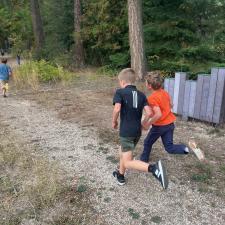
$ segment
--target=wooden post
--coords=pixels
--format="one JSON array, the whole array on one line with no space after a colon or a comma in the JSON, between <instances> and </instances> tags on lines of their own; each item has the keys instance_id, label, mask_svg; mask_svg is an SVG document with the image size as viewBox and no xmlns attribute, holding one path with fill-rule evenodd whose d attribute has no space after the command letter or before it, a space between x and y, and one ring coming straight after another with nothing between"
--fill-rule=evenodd
<instances>
[{"instance_id":1,"label":"wooden post","mask_svg":"<svg viewBox=\"0 0 225 225\"><path fill-rule=\"evenodd\" d=\"M164 91L165 89L168 93L169 91L169 78L165 78L164 83Z\"/></svg>"},{"instance_id":2,"label":"wooden post","mask_svg":"<svg viewBox=\"0 0 225 225\"><path fill-rule=\"evenodd\" d=\"M217 86L216 89L215 101L213 113L213 122L219 124L217 123L223 122L224 118L223 118L225 113L224 110L225 104L224 106L225 99L224 101L225 95L225 68L220 68L218 72Z\"/></svg>"},{"instance_id":3,"label":"wooden post","mask_svg":"<svg viewBox=\"0 0 225 225\"><path fill-rule=\"evenodd\" d=\"M182 119L184 120L188 120L189 110L190 97L191 85L191 81L186 81L185 84L184 99L183 110L182 115Z\"/></svg>"},{"instance_id":4,"label":"wooden post","mask_svg":"<svg viewBox=\"0 0 225 225\"><path fill-rule=\"evenodd\" d=\"M175 79L171 78L169 80L169 90L168 91L170 95L172 101L173 101L174 93L174 91Z\"/></svg>"},{"instance_id":5,"label":"wooden post","mask_svg":"<svg viewBox=\"0 0 225 225\"><path fill-rule=\"evenodd\" d=\"M207 106L209 94L210 80L210 76L205 75L204 77L203 75L203 79L202 94L201 98L200 115L200 119L204 121L205 119L206 121L206 116Z\"/></svg>"},{"instance_id":6,"label":"wooden post","mask_svg":"<svg viewBox=\"0 0 225 225\"><path fill-rule=\"evenodd\" d=\"M204 75L198 75L196 90L197 90L196 95L195 102L194 117L196 119L200 119L200 115L201 103L202 92L204 77Z\"/></svg>"},{"instance_id":7,"label":"wooden post","mask_svg":"<svg viewBox=\"0 0 225 225\"><path fill-rule=\"evenodd\" d=\"M196 90L197 82L195 81L190 81L190 85L191 85L190 89L190 93L189 106L189 110L188 114L190 118L191 116L193 119L194 115L195 102L196 94Z\"/></svg>"},{"instance_id":8,"label":"wooden post","mask_svg":"<svg viewBox=\"0 0 225 225\"><path fill-rule=\"evenodd\" d=\"M211 70L210 85L209 90L209 94L207 106L206 115L206 119L208 122L212 122L213 120L213 115L216 93L217 84L218 76L219 69L217 68L212 68Z\"/></svg>"},{"instance_id":9,"label":"wooden post","mask_svg":"<svg viewBox=\"0 0 225 225\"><path fill-rule=\"evenodd\" d=\"M183 111L184 94L185 90L185 82L187 78L187 73L181 72L175 74L175 83L174 90L173 105L174 105L173 109L174 113L176 113L180 115L182 115Z\"/></svg>"}]
</instances>

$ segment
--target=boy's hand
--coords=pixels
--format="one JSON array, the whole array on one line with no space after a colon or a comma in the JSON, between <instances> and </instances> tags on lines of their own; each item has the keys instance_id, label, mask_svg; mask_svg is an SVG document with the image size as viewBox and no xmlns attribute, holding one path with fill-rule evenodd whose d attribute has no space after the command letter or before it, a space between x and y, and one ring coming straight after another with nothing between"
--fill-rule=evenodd
<instances>
[{"instance_id":1,"label":"boy's hand","mask_svg":"<svg viewBox=\"0 0 225 225\"><path fill-rule=\"evenodd\" d=\"M148 130L147 125L146 127L143 123L142 125L142 130L148 131L146 130Z\"/></svg>"},{"instance_id":2,"label":"boy's hand","mask_svg":"<svg viewBox=\"0 0 225 225\"><path fill-rule=\"evenodd\" d=\"M143 124L142 122L142 130L143 130L147 131L149 128L150 127L149 124L148 125L145 121Z\"/></svg>"},{"instance_id":3,"label":"boy's hand","mask_svg":"<svg viewBox=\"0 0 225 225\"><path fill-rule=\"evenodd\" d=\"M117 121L113 121L112 123L112 127L113 129L117 129L118 127L118 122Z\"/></svg>"}]
</instances>

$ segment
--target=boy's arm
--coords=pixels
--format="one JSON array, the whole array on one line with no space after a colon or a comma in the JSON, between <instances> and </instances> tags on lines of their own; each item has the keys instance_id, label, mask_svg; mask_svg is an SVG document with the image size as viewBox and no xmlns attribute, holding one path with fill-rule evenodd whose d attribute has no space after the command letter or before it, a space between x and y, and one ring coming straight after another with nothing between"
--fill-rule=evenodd
<instances>
[{"instance_id":1,"label":"boy's arm","mask_svg":"<svg viewBox=\"0 0 225 225\"><path fill-rule=\"evenodd\" d=\"M144 118L142 121L142 125L143 129L147 130L148 129L147 124L149 120L153 114L153 112L150 106L146 105L144 108L144 113L145 111Z\"/></svg>"},{"instance_id":2,"label":"boy's arm","mask_svg":"<svg viewBox=\"0 0 225 225\"><path fill-rule=\"evenodd\" d=\"M116 103L113 110L112 121L112 127L113 129L117 129L118 125L118 119L121 109L121 104L120 103Z\"/></svg>"},{"instance_id":3,"label":"boy's arm","mask_svg":"<svg viewBox=\"0 0 225 225\"><path fill-rule=\"evenodd\" d=\"M10 66L8 66L8 72L9 76L10 76L14 75L12 74L12 70Z\"/></svg>"},{"instance_id":4,"label":"boy's arm","mask_svg":"<svg viewBox=\"0 0 225 225\"><path fill-rule=\"evenodd\" d=\"M153 106L153 114L154 112L153 118L152 116L148 122L147 121L147 126L149 126L153 124L162 117L162 113L160 107L158 106Z\"/></svg>"},{"instance_id":5,"label":"boy's arm","mask_svg":"<svg viewBox=\"0 0 225 225\"><path fill-rule=\"evenodd\" d=\"M146 121L143 123L142 122L142 127L146 130L148 130L151 125L155 123L155 122L161 118L162 114L162 113L159 106L153 106L153 109L152 107L154 115Z\"/></svg>"}]
</instances>

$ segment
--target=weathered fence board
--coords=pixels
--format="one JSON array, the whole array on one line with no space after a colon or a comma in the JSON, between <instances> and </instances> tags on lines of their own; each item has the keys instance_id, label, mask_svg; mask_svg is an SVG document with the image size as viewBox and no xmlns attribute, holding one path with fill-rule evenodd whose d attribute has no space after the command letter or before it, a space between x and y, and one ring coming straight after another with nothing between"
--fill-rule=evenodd
<instances>
[{"instance_id":1,"label":"weathered fence board","mask_svg":"<svg viewBox=\"0 0 225 225\"><path fill-rule=\"evenodd\" d=\"M219 69L218 74L217 86L216 90L215 101L214 107L213 118L212 122L217 123L223 122L221 121L224 120L220 117L224 114L224 108L225 106L223 105L224 101L223 99L225 94L224 95L225 83L225 70L224 68L220 68L222 69Z\"/></svg>"},{"instance_id":2,"label":"weathered fence board","mask_svg":"<svg viewBox=\"0 0 225 225\"><path fill-rule=\"evenodd\" d=\"M206 121L216 123L216 124L225 122L225 68L212 68L211 72L211 76L207 74L202 74L198 75L197 81L186 80L187 78L187 74L182 72L176 73L175 79L169 78L165 79L164 87L169 93L173 102L173 112L180 115L185 119L189 117Z\"/></svg>"},{"instance_id":3,"label":"weathered fence board","mask_svg":"<svg viewBox=\"0 0 225 225\"><path fill-rule=\"evenodd\" d=\"M224 94L223 92L222 104L221 108L222 112L221 113L221 117L220 121L221 123L225 123L225 85L224 83L224 89L223 90Z\"/></svg>"},{"instance_id":4,"label":"weathered fence board","mask_svg":"<svg viewBox=\"0 0 225 225\"><path fill-rule=\"evenodd\" d=\"M215 101L216 91L217 86L218 74L219 69L217 68L212 68L211 71L210 84L209 91L209 95L208 99L206 115L206 119L208 122L212 122L213 118L213 114Z\"/></svg>"},{"instance_id":5,"label":"weathered fence board","mask_svg":"<svg viewBox=\"0 0 225 225\"><path fill-rule=\"evenodd\" d=\"M193 117L194 115L195 102L196 94L196 82L194 81L190 81L190 90L189 105L189 111L188 115L189 117Z\"/></svg>"},{"instance_id":6,"label":"weathered fence board","mask_svg":"<svg viewBox=\"0 0 225 225\"><path fill-rule=\"evenodd\" d=\"M167 77L164 81L164 88L168 93L169 91L169 79Z\"/></svg>"},{"instance_id":7,"label":"weathered fence board","mask_svg":"<svg viewBox=\"0 0 225 225\"><path fill-rule=\"evenodd\" d=\"M207 106L209 94L210 80L210 76L205 75L203 78L202 94L201 99L200 116L199 118L202 120L207 120L206 116Z\"/></svg>"},{"instance_id":8,"label":"weathered fence board","mask_svg":"<svg viewBox=\"0 0 225 225\"><path fill-rule=\"evenodd\" d=\"M191 87L191 83L190 81L186 81L185 84L184 98L183 109L182 118L186 120L187 120L189 115L189 111L190 95Z\"/></svg>"},{"instance_id":9,"label":"weathered fence board","mask_svg":"<svg viewBox=\"0 0 225 225\"><path fill-rule=\"evenodd\" d=\"M169 79L169 87L168 91L170 95L171 99L171 101L173 101L174 93L175 79L171 79L173 78Z\"/></svg>"},{"instance_id":10,"label":"weathered fence board","mask_svg":"<svg viewBox=\"0 0 225 225\"><path fill-rule=\"evenodd\" d=\"M195 104L194 115L193 117L197 119L200 119L201 102L202 96L202 92L204 80L204 75L198 75L197 84L196 83L197 87L196 85L197 92L196 93Z\"/></svg>"},{"instance_id":11,"label":"weathered fence board","mask_svg":"<svg viewBox=\"0 0 225 225\"><path fill-rule=\"evenodd\" d=\"M185 82L187 78L187 73L179 72L180 73L176 73L175 78L174 94L173 99L173 111L178 114L181 115L182 115L183 111L184 91L185 93Z\"/></svg>"}]
</instances>

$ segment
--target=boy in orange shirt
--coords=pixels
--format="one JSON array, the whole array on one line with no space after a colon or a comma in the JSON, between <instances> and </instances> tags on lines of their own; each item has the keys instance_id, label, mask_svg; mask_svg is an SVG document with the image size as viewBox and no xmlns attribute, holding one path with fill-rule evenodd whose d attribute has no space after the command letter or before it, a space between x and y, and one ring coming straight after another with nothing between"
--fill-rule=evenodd
<instances>
[{"instance_id":1,"label":"boy in orange shirt","mask_svg":"<svg viewBox=\"0 0 225 225\"><path fill-rule=\"evenodd\" d=\"M173 145L173 135L175 127L174 123L176 119L175 115L171 111L172 103L169 95L162 87L163 82L159 73L160 72L152 72L148 74L146 81L146 87L153 92L148 98L148 104L152 107L153 113L153 117L148 121L143 124L143 129L148 129L152 124L152 127L144 141L144 149L141 155L140 159L145 162L148 162L153 144L157 141L157 139L161 137L164 147L167 152L171 154L189 154L189 148L183 144L177 145Z\"/></svg>"}]
</instances>

